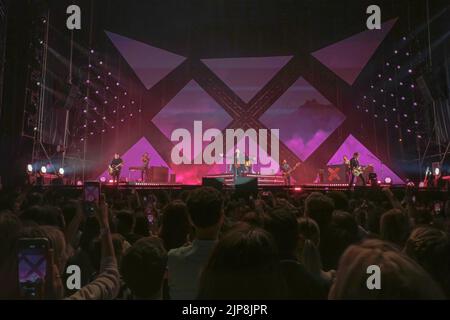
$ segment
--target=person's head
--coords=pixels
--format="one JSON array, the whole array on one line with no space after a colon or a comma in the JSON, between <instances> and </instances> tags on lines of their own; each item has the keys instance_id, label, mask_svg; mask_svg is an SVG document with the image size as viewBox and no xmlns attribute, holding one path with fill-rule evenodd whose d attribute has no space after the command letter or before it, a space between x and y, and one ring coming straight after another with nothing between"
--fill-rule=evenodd
<instances>
[{"instance_id":1,"label":"person's head","mask_svg":"<svg viewBox=\"0 0 450 320\"><path fill-rule=\"evenodd\" d=\"M134 233L138 235L143 237L147 237L149 236L150 228L150 224L148 218L141 213L137 213L139 214L136 214L135 219Z\"/></svg>"},{"instance_id":2,"label":"person's head","mask_svg":"<svg viewBox=\"0 0 450 320\"><path fill-rule=\"evenodd\" d=\"M163 245L161 240L155 237L147 237L139 240L131 247L126 251L122 259L120 270L123 278L127 286L136 298L141 299L158 299L162 298L162 285L167 263L167 253Z\"/></svg>"},{"instance_id":3,"label":"person's head","mask_svg":"<svg viewBox=\"0 0 450 320\"><path fill-rule=\"evenodd\" d=\"M335 211L333 215L329 230L329 234L331 241L330 246L332 249L327 257L331 262L333 267L337 266L338 261L340 257L347 248L358 241L358 226L355 218L350 214L346 212L340 211Z\"/></svg>"},{"instance_id":4,"label":"person's head","mask_svg":"<svg viewBox=\"0 0 450 320\"><path fill-rule=\"evenodd\" d=\"M30 207L23 211L20 217L23 221L34 222L40 225L50 225L61 228L61 229L65 227L64 217L60 209L52 206L47 205L45 206L34 206Z\"/></svg>"},{"instance_id":5,"label":"person's head","mask_svg":"<svg viewBox=\"0 0 450 320\"><path fill-rule=\"evenodd\" d=\"M442 287L446 294L450 297L450 239L448 233L432 227L426 226L425 226L414 229L406 242L404 252L410 257L420 264L435 280Z\"/></svg>"},{"instance_id":6,"label":"person's head","mask_svg":"<svg viewBox=\"0 0 450 320\"><path fill-rule=\"evenodd\" d=\"M279 268L277 247L271 235L265 230L245 224L240 224L224 235L216 245L201 276L198 298L203 299L281 299L285 297L286 286Z\"/></svg>"},{"instance_id":7,"label":"person's head","mask_svg":"<svg viewBox=\"0 0 450 320\"><path fill-rule=\"evenodd\" d=\"M134 214L129 211L123 210L116 213L116 224L117 232L125 236L129 234L133 231L135 223L135 219Z\"/></svg>"},{"instance_id":8,"label":"person's head","mask_svg":"<svg viewBox=\"0 0 450 320\"><path fill-rule=\"evenodd\" d=\"M238 156L240 154L240 150L238 149L237 148L235 152Z\"/></svg>"},{"instance_id":9,"label":"person's head","mask_svg":"<svg viewBox=\"0 0 450 320\"><path fill-rule=\"evenodd\" d=\"M119 153L115 153L114 155L114 159L119 159L120 157Z\"/></svg>"},{"instance_id":10,"label":"person's head","mask_svg":"<svg viewBox=\"0 0 450 320\"><path fill-rule=\"evenodd\" d=\"M344 161L348 161L348 157L345 155L344 154L343 159Z\"/></svg>"},{"instance_id":11,"label":"person's head","mask_svg":"<svg viewBox=\"0 0 450 320\"><path fill-rule=\"evenodd\" d=\"M320 193L312 192L306 199L305 206L305 210L306 216L316 221L320 228L324 228L324 227L328 226L331 221L332 215L334 208L334 204L332 199Z\"/></svg>"},{"instance_id":12,"label":"person's head","mask_svg":"<svg viewBox=\"0 0 450 320\"><path fill-rule=\"evenodd\" d=\"M408 217L404 213L401 209L392 209L382 214L380 222L380 231L381 239L394 243L402 248L409 234L409 229L410 229Z\"/></svg>"},{"instance_id":13,"label":"person's head","mask_svg":"<svg viewBox=\"0 0 450 320\"><path fill-rule=\"evenodd\" d=\"M297 258L297 253L299 237L296 214L287 208L278 208L267 214L264 224L264 228L271 234L274 239L278 249L280 259L286 259Z\"/></svg>"},{"instance_id":14,"label":"person's head","mask_svg":"<svg viewBox=\"0 0 450 320\"><path fill-rule=\"evenodd\" d=\"M299 244L300 260L308 271L313 274L319 274L322 270L322 264L319 250L320 238L320 231L319 227L315 221L309 218L298 218Z\"/></svg>"},{"instance_id":15,"label":"person's head","mask_svg":"<svg viewBox=\"0 0 450 320\"><path fill-rule=\"evenodd\" d=\"M347 195L343 192L337 191L333 191L327 194L328 198L329 196L333 201L335 210L349 211L349 201Z\"/></svg>"},{"instance_id":16,"label":"person's head","mask_svg":"<svg viewBox=\"0 0 450 320\"><path fill-rule=\"evenodd\" d=\"M144 155L144 157L148 157L148 152L145 152Z\"/></svg>"},{"instance_id":17,"label":"person's head","mask_svg":"<svg viewBox=\"0 0 450 320\"><path fill-rule=\"evenodd\" d=\"M353 155L354 158L357 159L359 158L359 153L357 152L356 151Z\"/></svg>"},{"instance_id":18,"label":"person's head","mask_svg":"<svg viewBox=\"0 0 450 320\"><path fill-rule=\"evenodd\" d=\"M372 239L364 242L358 245L353 245L346 250L340 260L335 281L329 293L329 299L364 299L386 300L395 299L443 299L444 295L432 278L412 259L408 257L401 252L392 244L379 240ZM381 280L381 289L368 289L368 283L374 286L378 286L378 281L375 279L379 276ZM369 277L373 277L374 281L369 281Z\"/></svg>"},{"instance_id":19,"label":"person's head","mask_svg":"<svg viewBox=\"0 0 450 320\"><path fill-rule=\"evenodd\" d=\"M204 231L211 234L213 236L217 233L223 220L223 202L221 194L219 191L211 187L201 187L191 192L187 202L188 214L191 224L196 228L197 236Z\"/></svg>"},{"instance_id":20,"label":"person's head","mask_svg":"<svg viewBox=\"0 0 450 320\"><path fill-rule=\"evenodd\" d=\"M282 162L283 166L285 164L287 164L287 160L285 158Z\"/></svg>"},{"instance_id":21,"label":"person's head","mask_svg":"<svg viewBox=\"0 0 450 320\"><path fill-rule=\"evenodd\" d=\"M418 208L413 211L413 215L414 224L415 226L422 225L430 225L433 221L433 216L430 210L423 208Z\"/></svg>"},{"instance_id":22,"label":"person's head","mask_svg":"<svg viewBox=\"0 0 450 320\"><path fill-rule=\"evenodd\" d=\"M310 240L317 247L319 246L320 242L320 231L319 227L316 222L312 219L308 218L299 218L298 221L298 227L300 246L307 240Z\"/></svg>"},{"instance_id":23,"label":"person's head","mask_svg":"<svg viewBox=\"0 0 450 320\"><path fill-rule=\"evenodd\" d=\"M190 231L190 226L187 207L182 201L176 200L166 206L163 212L162 217L160 232L160 237L163 241L166 250L177 248L185 244L187 240L187 237Z\"/></svg>"}]
</instances>

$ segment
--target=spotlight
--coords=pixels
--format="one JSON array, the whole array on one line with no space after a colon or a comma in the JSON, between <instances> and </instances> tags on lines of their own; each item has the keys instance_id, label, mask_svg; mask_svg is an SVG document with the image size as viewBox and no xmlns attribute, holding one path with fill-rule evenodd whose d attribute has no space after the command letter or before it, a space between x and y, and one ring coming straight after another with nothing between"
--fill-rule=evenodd
<instances>
[{"instance_id":1,"label":"spotlight","mask_svg":"<svg viewBox=\"0 0 450 320\"><path fill-rule=\"evenodd\" d=\"M106 177L102 176L100 179L101 182L104 183L106 182Z\"/></svg>"},{"instance_id":2,"label":"spotlight","mask_svg":"<svg viewBox=\"0 0 450 320\"><path fill-rule=\"evenodd\" d=\"M32 173L33 171L33 166L30 164L28 164L27 167L27 171L28 173Z\"/></svg>"},{"instance_id":3,"label":"spotlight","mask_svg":"<svg viewBox=\"0 0 450 320\"><path fill-rule=\"evenodd\" d=\"M60 167L58 171L60 175L64 175L65 170L63 170L65 169L61 167L61 169Z\"/></svg>"},{"instance_id":4,"label":"spotlight","mask_svg":"<svg viewBox=\"0 0 450 320\"><path fill-rule=\"evenodd\" d=\"M42 166L41 169L41 173L44 174L48 171L47 170L46 166Z\"/></svg>"},{"instance_id":5,"label":"spotlight","mask_svg":"<svg viewBox=\"0 0 450 320\"><path fill-rule=\"evenodd\" d=\"M434 174L435 176L439 176L440 174L440 168L438 167L437 166L434 170Z\"/></svg>"},{"instance_id":6,"label":"spotlight","mask_svg":"<svg viewBox=\"0 0 450 320\"><path fill-rule=\"evenodd\" d=\"M76 183L77 186L82 186L83 184L84 183L80 180L79 179Z\"/></svg>"},{"instance_id":7,"label":"spotlight","mask_svg":"<svg viewBox=\"0 0 450 320\"><path fill-rule=\"evenodd\" d=\"M92 50L91 48L90 53L93 54L94 52L93 48Z\"/></svg>"},{"instance_id":8,"label":"spotlight","mask_svg":"<svg viewBox=\"0 0 450 320\"><path fill-rule=\"evenodd\" d=\"M302 188L300 187L294 187L294 191L297 192L301 192L302 190Z\"/></svg>"},{"instance_id":9,"label":"spotlight","mask_svg":"<svg viewBox=\"0 0 450 320\"><path fill-rule=\"evenodd\" d=\"M391 177L385 177L384 182L387 184L391 184L392 182L392 181Z\"/></svg>"}]
</instances>

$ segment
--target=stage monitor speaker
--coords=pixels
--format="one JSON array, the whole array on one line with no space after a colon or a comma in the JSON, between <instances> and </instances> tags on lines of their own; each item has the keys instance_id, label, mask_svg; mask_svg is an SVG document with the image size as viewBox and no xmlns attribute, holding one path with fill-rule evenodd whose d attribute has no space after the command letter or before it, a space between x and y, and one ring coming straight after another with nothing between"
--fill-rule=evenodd
<instances>
[{"instance_id":1,"label":"stage monitor speaker","mask_svg":"<svg viewBox=\"0 0 450 320\"><path fill-rule=\"evenodd\" d=\"M251 177L237 177L235 181L235 187L236 193L244 195L246 197L252 195L256 197L258 190L258 182L257 178Z\"/></svg>"},{"instance_id":2,"label":"stage monitor speaker","mask_svg":"<svg viewBox=\"0 0 450 320\"><path fill-rule=\"evenodd\" d=\"M150 172L151 182L158 183L167 183L169 178L169 169L166 167L156 167L152 166L149 170Z\"/></svg>"},{"instance_id":3,"label":"stage monitor speaker","mask_svg":"<svg viewBox=\"0 0 450 320\"><path fill-rule=\"evenodd\" d=\"M224 182L224 178L219 178L203 177L202 182L202 186L207 187L211 187L221 191L223 190Z\"/></svg>"}]
</instances>

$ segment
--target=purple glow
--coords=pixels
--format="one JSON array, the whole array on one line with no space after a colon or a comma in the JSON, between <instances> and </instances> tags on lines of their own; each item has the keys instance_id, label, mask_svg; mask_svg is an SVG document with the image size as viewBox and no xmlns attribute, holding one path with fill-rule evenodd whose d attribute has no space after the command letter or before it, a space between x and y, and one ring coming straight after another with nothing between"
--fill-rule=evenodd
<instances>
[{"instance_id":1,"label":"purple glow","mask_svg":"<svg viewBox=\"0 0 450 320\"><path fill-rule=\"evenodd\" d=\"M303 78L299 78L260 118L261 122L265 124L268 128L280 129L280 139L303 161L311 155L345 119L344 115L327 100L313 87Z\"/></svg>"},{"instance_id":2,"label":"purple glow","mask_svg":"<svg viewBox=\"0 0 450 320\"><path fill-rule=\"evenodd\" d=\"M161 80L182 63L186 58L181 56L159 48L134 40L111 32L105 31L107 35L147 89L149 89Z\"/></svg>"},{"instance_id":3,"label":"purple glow","mask_svg":"<svg viewBox=\"0 0 450 320\"><path fill-rule=\"evenodd\" d=\"M127 178L134 180L140 179L140 172L130 172L128 167L135 166L142 166L141 160L141 156L146 152L148 152L150 159L150 166L156 166L169 167L150 143L145 137L140 138L133 146L121 155L121 157L124 161L124 165L121 174L122 177ZM99 177L110 177L107 168L105 170ZM114 157L111 155L111 159ZM171 172L171 170L168 171Z\"/></svg>"},{"instance_id":4,"label":"purple glow","mask_svg":"<svg viewBox=\"0 0 450 320\"><path fill-rule=\"evenodd\" d=\"M367 165L371 164L374 168L374 172L379 176L377 177L383 180L387 177L391 177L393 184L403 183L404 181L399 177L389 168L380 160L367 148L353 136L349 135L347 138L328 162L328 165L335 165L342 164L342 160L344 155L350 158L354 152L360 152L360 161L361 165Z\"/></svg>"},{"instance_id":5,"label":"purple glow","mask_svg":"<svg viewBox=\"0 0 450 320\"><path fill-rule=\"evenodd\" d=\"M364 31L312 53L312 55L350 85L354 83L357 78L378 47L395 24L398 18L394 18L382 24L381 30L372 30Z\"/></svg>"}]
</instances>

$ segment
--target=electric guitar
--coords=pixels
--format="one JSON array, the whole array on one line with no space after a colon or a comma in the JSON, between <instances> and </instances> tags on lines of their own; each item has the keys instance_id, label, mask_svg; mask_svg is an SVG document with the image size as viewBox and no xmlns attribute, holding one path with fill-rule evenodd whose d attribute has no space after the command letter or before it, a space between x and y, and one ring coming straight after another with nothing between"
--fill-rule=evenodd
<instances>
[{"instance_id":1,"label":"electric guitar","mask_svg":"<svg viewBox=\"0 0 450 320\"><path fill-rule=\"evenodd\" d=\"M119 171L123 164L124 163L121 163L117 165L109 165L108 171L109 169L109 174L112 176L116 175Z\"/></svg>"},{"instance_id":2,"label":"electric guitar","mask_svg":"<svg viewBox=\"0 0 450 320\"><path fill-rule=\"evenodd\" d=\"M370 164L366 166L359 166L352 169L352 172L355 177L357 177L364 173L365 170L369 167L373 166L374 165Z\"/></svg>"},{"instance_id":3,"label":"electric guitar","mask_svg":"<svg viewBox=\"0 0 450 320\"><path fill-rule=\"evenodd\" d=\"M292 168L286 171L283 171L282 174L284 178L285 176L285 178L291 175L292 172L296 170L296 168L302 163L298 162L292 167Z\"/></svg>"}]
</instances>

